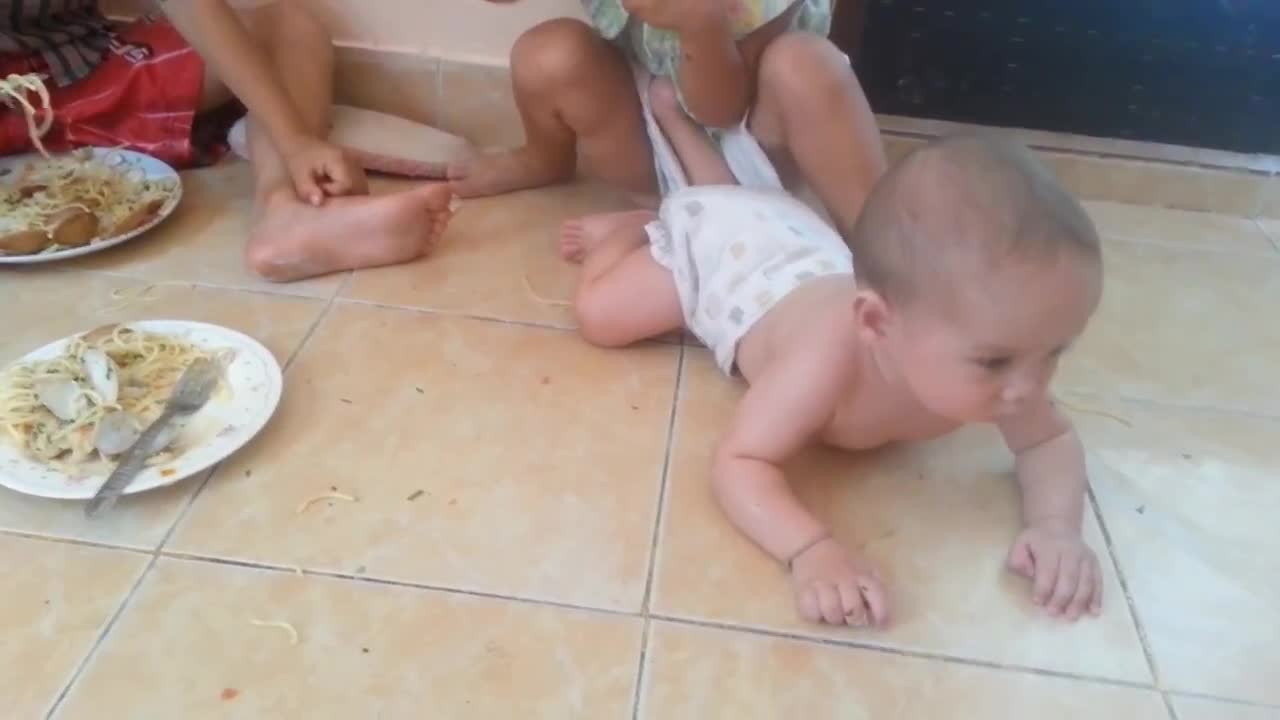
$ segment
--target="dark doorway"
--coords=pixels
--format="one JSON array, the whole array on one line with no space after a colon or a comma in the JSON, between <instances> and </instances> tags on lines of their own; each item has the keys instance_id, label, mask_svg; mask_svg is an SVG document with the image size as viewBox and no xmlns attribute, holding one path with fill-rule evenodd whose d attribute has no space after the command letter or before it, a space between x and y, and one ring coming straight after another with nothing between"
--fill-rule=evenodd
<instances>
[{"instance_id":1,"label":"dark doorway","mask_svg":"<svg viewBox=\"0 0 1280 720\"><path fill-rule=\"evenodd\" d=\"M832 37L853 59L875 112L997 126L1008 126L1256 153L1280 154L1280 2L1269 0L1089 0L1032 3L1003 0L839 0Z\"/></svg>"}]
</instances>

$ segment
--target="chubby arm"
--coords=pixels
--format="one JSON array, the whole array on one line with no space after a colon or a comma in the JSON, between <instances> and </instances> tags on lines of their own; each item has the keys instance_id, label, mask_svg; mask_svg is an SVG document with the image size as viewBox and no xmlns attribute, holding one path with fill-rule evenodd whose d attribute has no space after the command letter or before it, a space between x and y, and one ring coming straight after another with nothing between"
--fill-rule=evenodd
<instances>
[{"instance_id":1,"label":"chubby arm","mask_svg":"<svg viewBox=\"0 0 1280 720\"><path fill-rule=\"evenodd\" d=\"M1023 529L1010 551L1008 563L1012 570L1033 581L1033 602L1052 614L1074 620L1086 612L1096 615L1101 611L1102 589L1101 569L1096 555L1082 540L1084 507L1088 484L1083 447L1072 426L1046 395L1019 415L1002 421L999 427L1016 460L1016 473L1022 495Z\"/></svg>"},{"instance_id":2,"label":"chubby arm","mask_svg":"<svg viewBox=\"0 0 1280 720\"><path fill-rule=\"evenodd\" d=\"M1001 422L999 428L1015 458L1015 471L1022 495L1023 521L1026 526L1052 526L1076 533L1081 532L1087 483L1083 448L1071 424L1055 407L1049 397L1045 396L1025 412Z\"/></svg>"},{"instance_id":3,"label":"chubby arm","mask_svg":"<svg viewBox=\"0 0 1280 720\"><path fill-rule=\"evenodd\" d=\"M779 562L787 562L808 545L827 534L826 527L801 504L789 486L780 465L801 450L817 435L832 416L837 388L831 371L799 353L794 353L794 359L770 366L746 392L739 404L727 433L722 438L716 453L712 481L716 496L725 513L736 527Z\"/></svg>"},{"instance_id":4,"label":"chubby arm","mask_svg":"<svg viewBox=\"0 0 1280 720\"><path fill-rule=\"evenodd\" d=\"M849 383L849 364L834 347L793 353L790 359L767 368L743 397L730 427L717 450L712 482L719 504L736 527L770 555L788 566L798 611L805 620L836 625L885 625L889 620L889 608L882 582L875 570L834 541L828 529L801 504L789 486L780 465L816 437L834 415L836 400Z\"/></svg>"}]
</instances>

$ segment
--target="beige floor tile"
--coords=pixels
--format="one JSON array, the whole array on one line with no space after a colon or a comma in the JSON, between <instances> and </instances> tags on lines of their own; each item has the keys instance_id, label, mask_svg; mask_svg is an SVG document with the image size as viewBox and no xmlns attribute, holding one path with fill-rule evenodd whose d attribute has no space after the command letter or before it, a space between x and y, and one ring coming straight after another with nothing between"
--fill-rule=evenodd
<instances>
[{"instance_id":1,"label":"beige floor tile","mask_svg":"<svg viewBox=\"0 0 1280 720\"><path fill-rule=\"evenodd\" d=\"M214 323L235 329L262 341L282 363L294 352L323 309L322 301L228 290L167 285L145 292L146 282L102 274L41 271L15 274L5 278L5 301L0 304L0 367L49 342L105 323L150 318L185 319ZM0 488L0 528L152 549L159 544L201 479L193 478L165 489L126 498L111 513L90 522L83 517L82 504L28 497Z\"/></svg>"},{"instance_id":2,"label":"beige floor tile","mask_svg":"<svg viewBox=\"0 0 1280 720\"><path fill-rule=\"evenodd\" d=\"M1280 219L1280 175L1273 174L1264 187L1256 215L1263 218Z\"/></svg>"},{"instance_id":3,"label":"beige floor tile","mask_svg":"<svg viewBox=\"0 0 1280 720\"><path fill-rule=\"evenodd\" d=\"M219 473L201 495L169 547L185 552L337 571L627 610L638 610L645 580L679 348L659 344L614 353L589 348L568 332L359 305L340 305L316 332L289 372L293 389L262 441ZM322 502L298 515L299 503L332 488L359 497L359 503Z\"/></svg>"},{"instance_id":4,"label":"beige floor tile","mask_svg":"<svg viewBox=\"0 0 1280 720\"><path fill-rule=\"evenodd\" d=\"M563 221L583 214L627 207L619 196L599 186L579 185L536 190L497 198L465 201L434 256L409 265L357 272L344 296L366 301L572 328L573 320L564 302L572 296L577 268L561 260L558 254L558 230Z\"/></svg>"},{"instance_id":5,"label":"beige floor tile","mask_svg":"<svg viewBox=\"0 0 1280 720\"><path fill-rule=\"evenodd\" d=\"M8 569L0 604L0 698L4 698L5 718L42 718L84 658L88 654L107 623L145 567L149 557L140 554L0 535L0 565Z\"/></svg>"},{"instance_id":6,"label":"beige floor tile","mask_svg":"<svg viewBox=\"0 0 1280 720\"><path fill-rule=\"evenodd\" d=\"M1196 698L1172 697L1171 702L1179 720L1280 720L1280 708L1249 706Z\"/></svg>"},{"instance_id":7,"label":"beige floor tile","mask_svg":"<svg viewBox=\"0 0 1280 720\"><path fill-rule=\"evenodd\" d=\"M1276 366L1280 366L1280 323L1258 321L1258 313L1280 306L1280 257L1255 257L1173 248L1147 243L1112 241L1105 246L1107 275L1102 306L1081 341L1066 358L1058 380L1061 387L1190 405L1217 407L1280 414L1280 383L1274 382Z\"/></svg>"},{"instance_id":8,"label":"beige floor tile","mask_svg":"<svg viewBox=\"0 0 1280 720\"><path fill-rule=\"evenodd\" d=\"M1276 252L1267 237L1252 219L1202 212L1156 208L1099 201L1084 203L1100 233L1106 237L1130 240L1152 241L1203 249L1254 252L1270 255Z\"/></svg>"},{"instance_id":9,"label":"beige floor tile","mask_svg":"<svg viewBox=\"0 0 1280 720\"><path fill-rule=\"evenodd\" d=\"M1261 227L1272 242L1275 248L1280 252L1280 220L1266 218L1262 218L1257 221ZM1280 185L1280 180L1275 181Z\"/></svg>"},{"instance_id":10,"label":"beige floor tile","mask_svg":"<svg viewBox=\"0 0 1280 720\"><path fill-rule=\"evenodd\" d=\"M985 720L1035 718L1067 720L1086 717L1098 720L1164 720L1167 715L1160 697L1154 692L858 650L837 648L789 640L658 623L651 630L640 717L650 720L681 718L746 720L752 718L872 719L971 718Z\"/></svg>"},{"instance_id":11,"label":"beige floor tile","mask_svg":"<svg viewBox=\"0 0 1280 720\"><path fill-rule=\"evenodd\" d=\"M1012 460L994 432L975 428L913 449L898 449L860 456L820 449L807 453L788 469L804 502L832 525L837 537L850 546L861 547L887 579L896 620L888 631L831 630L803 623L797 616L785 572L732 528L719 511L707 487L714 440L727 422L741 388L718 375L707 354L691 351L686 354L652 606L660 614L750 626L1136 682L1151 681L1141 645L1092 514L1087 518L1086 539L1101 555L1107 592L1103 617L1070 624L1045 617L1031 604L1028 583L1004 571L1005 555L1020 526L1016 485L1010 475Z\"/></svg>"},{"instance_id":12,"label":"beige floor tile","mask_svg":"<svg viewBox=\"0 0 1280 720\"><path fill-rule=\"evenodd\" d=\"M1080 399L1076 404L1089 410L1109 412L1131 424L1131 428L1108 417L1078 414L1077 421L1091 453L1091 474L1095 492L1152 651L1163 688L1280 705L1280 690L1274 681L1280 664L1280 630L1275 622L1275 609L1280 606L1280 537L1274 529L1280 511L1280 487L1275 481L1280 462L1280 421L1153 406L1108 404L1096 399Z\"/></svg>"},{"instance_id":13,"label":"beige floor tile","mask_svg":"<svg viewBox=\"0 0 1280 720\"><path fill-rule=\"evenodd\" d=\"M108 718L425 718L629 718L639 651L638 620L404 588L200 563L162 560L145 582L56 716L60 720ZM300 640L293 646L283 629L252 626L253 620L292 623Z\"/></svg>"},{"instance_id":14,"label":"beige floor tile","mask_svg":"<svg viewBox=\"0 0 1280 720\"><path fill-rule=\"evenodd\" d=\"M67 262L66 267L107 271L158 282L178 281L239 288L263 289L278 293L316 297L330 297L341 282L341 275L287 284L272 284L253 275L245 268L243 257L249 219L252 211L252 180L248 163L230 160L216 167L183 174L184 198L175 215L151 232L116 248Z\"/></svg>"}]
</instances>

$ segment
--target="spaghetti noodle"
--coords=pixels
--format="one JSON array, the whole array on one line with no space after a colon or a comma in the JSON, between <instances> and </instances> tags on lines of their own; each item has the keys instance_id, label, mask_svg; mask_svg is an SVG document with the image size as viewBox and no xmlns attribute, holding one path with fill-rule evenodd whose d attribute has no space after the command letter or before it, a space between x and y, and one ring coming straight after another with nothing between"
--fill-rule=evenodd
<instances>
[{"instance_id":1,"label":"spaghetti noodle","mask_svg":"<svg viewBox=\"0 0 1280 720\"><path fill-rule=\"evenodd\" d=\"M0 429L32 457L75 476L96 460L105 460L127 448L140 430L159 416L180 375L196 358L225 359L175 338L116 325L72 339L60 355L48 360L18 363L0 375ZM151 458L151 464L168 460L172 455L164 451Z\"/></svg>"},{"instance_id":2,"label":"spaghetti noodle","mask_svg":"<svg viewBox=\"0 0 1280 720\"><path fill-rule=\"evenodd\" d=\"M28 134L33 145L45 159L50 157L41 140L53 125L53 114L50 95L41 75L35 74L18 75L11 74L0 80L0 101L9 106L18 105L21 109L27 122ZM44 116L42 120L36 121L37 108L32 105L27 97L29 93L35 93L40 103L39 111L43 112Z\"/></svg>"}]
</instances>

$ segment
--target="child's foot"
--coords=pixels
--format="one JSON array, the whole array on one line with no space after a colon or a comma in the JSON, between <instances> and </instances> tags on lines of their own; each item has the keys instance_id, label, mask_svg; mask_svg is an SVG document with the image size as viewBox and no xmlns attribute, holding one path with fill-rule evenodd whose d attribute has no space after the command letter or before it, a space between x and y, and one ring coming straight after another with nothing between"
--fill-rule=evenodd
<instances>
[{"instance_id":1,"label":"child's foot","mask_svg":"<svg viewBox=\"0 0 1280 720\"><path fill-rule=\"evenodd\" d=\"M632 223L643 226L654 217L654 212L647 210L633 210L589 215L565 221L561 226L560 243L560 254L564 260L575 263L581 263L584 257L604 239L625 225Z\"/></svg>"},{"instance_id":2,"label":"child's foot","mask_svg":"<svg viewBox=\"0 0 1280 720\"><path fill-rule=\"evenodd\" d=\"M568 160L525 146L520 148L489 154L481 154L449 166L447 174L454 193L463 198L489 196L549 185L571 180L574 172L574 162L571 154Z\"/></svg>"},{"instance_id":3,"label":"child's foot","mask_svg":"<svg viewBox=\"0 0 1280 720\"><path fill-rule=\"evenodd\" d=\"M261 203L250 236L247 254L253 270L269 280L287 282L344 270L403 263L427 255L441 237L452 215L450 207L453 197L448 184L432 183L404 191L383 195L328 198L322 206L314 207L299 201L291 188L283 188L269 196Z\"/></svg>"}]
</instances>

